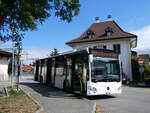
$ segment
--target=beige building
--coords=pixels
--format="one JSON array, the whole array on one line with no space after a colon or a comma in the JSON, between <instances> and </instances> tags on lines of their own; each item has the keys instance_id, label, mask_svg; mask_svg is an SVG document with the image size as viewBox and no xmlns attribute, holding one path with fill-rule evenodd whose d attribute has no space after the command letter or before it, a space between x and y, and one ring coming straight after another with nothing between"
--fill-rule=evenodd
<instances>
[{"instance_id":1,"label":"beige building","mask_svg":"<svg viewBox=\"0 0 150 113\"><path fill-rule=\"evenodd\" d=\"M120 27L115 21L111 20L104 22L98 22L93 24L80 36L79 37L72 40L66 43L66 44L70 46L74 49L85 48L90 47L95 48L99 48L113 50L120 54L120 56L122 64L122 71L126 76L128 79L132 79L132 75L131 58L131 48L135 48L137 43L137 36L133 34L126 32L121 28Z\"/></svg>"},{"instance_id":2,"label":"beige building","mask_svg":"<svg viewBox=\"0 0 150 113\"><path fill-rule=\"evenodd\" d=\"M12 57L12 53L8 52L5 51L0 49L0 81L5 81L9 80L8 70L8 66L10 57Z\"/></svg>"}]
</instances>

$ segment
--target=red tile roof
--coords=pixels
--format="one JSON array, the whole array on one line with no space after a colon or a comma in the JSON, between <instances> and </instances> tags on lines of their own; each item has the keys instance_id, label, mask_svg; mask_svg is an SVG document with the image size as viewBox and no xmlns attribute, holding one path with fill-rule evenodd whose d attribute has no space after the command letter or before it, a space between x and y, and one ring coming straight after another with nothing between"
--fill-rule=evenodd
<instances>
[{"instance_id":1,"label":"red tile roof","mask_svg":"<svg viewBox=\"0 0 150 113\"><path fill-rule=\"evenodd\" d=\"M93 24L79 37L68 42L66 44L80 43L83 42L97 41L108 40L116 39L131 38L137 38L137 36L133 34L123 31L115 21L105 21L107 22L102 22ZM108 28L112 29L113 32L111 36L106 36L106 31ZM94 33L94 37L90 38L86 38L87 36L88 31L93 31Z\"/></svg>"}]
</instances>

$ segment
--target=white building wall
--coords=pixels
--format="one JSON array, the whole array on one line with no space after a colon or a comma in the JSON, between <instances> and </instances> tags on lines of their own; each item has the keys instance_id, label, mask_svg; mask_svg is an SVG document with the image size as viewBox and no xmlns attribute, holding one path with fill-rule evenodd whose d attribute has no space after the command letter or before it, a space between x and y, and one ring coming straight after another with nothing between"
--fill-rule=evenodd
<instances>
[{"instance_id":1,"label":"white building wall","mask_svg":"<svg viewBox=\"0 0 150 113\"><path fill-rule=\"evenodd\" d=\"M116 44L120 44L120 49L121 51L120 56L122 64L123 71L126 75L128 78L132 80L132 73L131 58L131 52L130 43L130 39L120 39L116 40L113 40L101 41L87 42L69 45L72 47L74 48L72 49L77 49L85 47L101 46L102 46L106 45L107 47L107 49L113 50L113 45Z\"/></svg>"},{"instance_id":2,"label":"white building wall","mask_svg":"<svg viewBox=\"0 0 150 113\"><path fill-rule=\"evenodd\" d=\"M0 57L0 81L7 81L9 79L8 72L8 58L6 57Z\"/></svg>"}]
</instances>

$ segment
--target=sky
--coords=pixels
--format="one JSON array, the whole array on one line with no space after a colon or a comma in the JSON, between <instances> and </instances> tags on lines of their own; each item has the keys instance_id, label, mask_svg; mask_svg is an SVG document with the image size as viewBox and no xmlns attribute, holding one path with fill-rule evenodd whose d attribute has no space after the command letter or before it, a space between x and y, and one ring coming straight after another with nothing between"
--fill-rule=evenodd
<instances>
[{"instance_id":1,"label":"sky","mask_svg":"<svg viewBox=\"0 0 150 113\"><path fill-rule=\"evenodd\" d=\"M40 58L45 57L48 55L53 48L57 48L59 52L70 50L71 48L65 44L67 42L71 40L80 36L89 26L95 22L95 17L99 17L101 22L106 21L107 21L107 15L111 14L113 18L114 22L115 20L123 30L136 34L138 37L138 44L136 49L133 49L141 53L150 53L150 44L149 46L150 38L150 20L149 22L150 16L150 0L80 0L81 7L80 8L80 12L78 16L74 17L72 22L70 23L63 21L56 17L52 16L48 19L41 25L38 25L38 30L34 31L30 31L25 33L25 37L23 40L23 44L24 52L28 54L28 57Z\"/></svg>"}]
</instances>

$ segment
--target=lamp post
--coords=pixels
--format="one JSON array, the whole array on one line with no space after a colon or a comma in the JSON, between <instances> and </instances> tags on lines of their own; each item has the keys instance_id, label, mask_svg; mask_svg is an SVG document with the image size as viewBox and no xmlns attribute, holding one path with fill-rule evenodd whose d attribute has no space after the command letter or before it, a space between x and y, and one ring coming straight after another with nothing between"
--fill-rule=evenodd
<instances>
[{"instance_id":1,"label":"lamp post","mask_svg":"<svg viewBox=\"0 0 150 113\"><path fill-rule=\"evenodd\" d=\"M22 42L22 35L19 34L18 29L15 27L15 23L11 28L12 38L12 42L13 50L12 54L13 52L12 59L12 70L11 83L12 87L13 85L13 78L15 75L16 73L17 75L16 78L16 82L15 80L17 87L17 92L19 89L19 83L20 69L20 63L21 65L20 60L21 46L22 45L21 40ZM15 70L17 70L17 73L16 72Z\"/></svg>"},{"instance_id":2,"label":"lamp post","mask_svg":"<svg viewBox=\"0 0 150 113\"><path fill-rule=\"evenodd\" d=\"M21 60L20 59L21 47L20 42L17 49L18 50L17 53L18 51L17 56L17 91L19 91L19 80L21 67Z\"/></svg>"},{"instance_id":3,"label":"lamp post","mask_svg":"<svg viewBox=\"0 0 150 113\"><path fill-rule=\"evenodd\" d=\"M12 41L12 68L11 81L11 85L13 88L13 77L15 76L14 69L14 56L15 58L14 53L14 41Z\"/></svg>"},{"instance_id":4,"label":"lamp post","mask_svg":"<svg viewBox=\"0 0 150 113\"><path fill-rule=\"evenodd\" d=\"M12 41L12 68L11 81L11 87L13 87L13 79L15 75L15 46L14 37L16 33L15 34L15 29L13 28L11 28L12 36L13 36Z\"/></svg>"}]
</instances>

